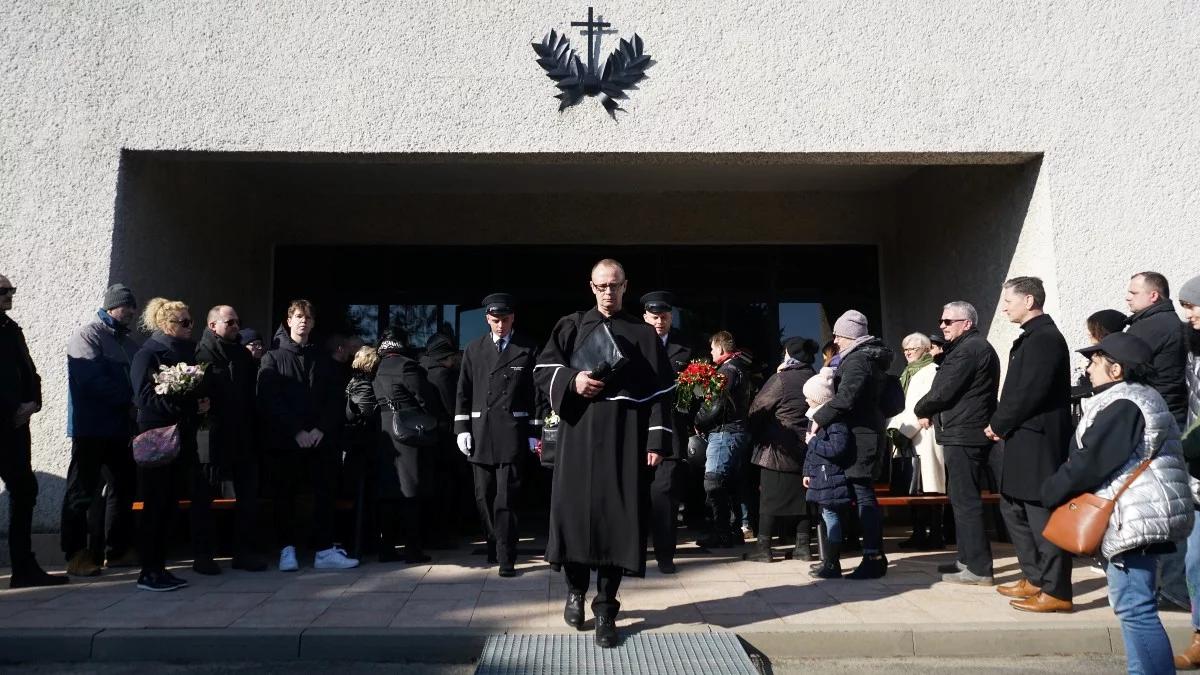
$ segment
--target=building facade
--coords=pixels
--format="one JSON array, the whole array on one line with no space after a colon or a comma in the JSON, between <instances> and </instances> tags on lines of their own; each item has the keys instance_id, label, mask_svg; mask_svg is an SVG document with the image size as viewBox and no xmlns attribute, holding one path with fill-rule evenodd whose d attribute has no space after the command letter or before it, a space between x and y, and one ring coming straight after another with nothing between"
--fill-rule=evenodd
<instances>
[{"instance_id":1,"label":"building facade","mask_svg":"<svg viewBox=\"0 0 1200 675\"><path fill-rule=\"evenodd\" d=\"M935 0L931 2L612 2L596 6L598 63L636 32L654 62L612 118L595 96L559 112L555 89L530 46L552 29L565 33L586 64L585 5L556 1L363 1L55 2L12 0L0 8L0 270L20 288L13 316L23 325L44 380L45 408L34 420L35 464L42 486L35 528L55 530L67 462L65 345L70 331L93 313L107 284L121 280L144 300L156 295L185 299L199 316L216 302L235 304L247 324L271 332L289 295L320 296L333 315L370 324L433 307L436 322L465 326L475 300L498 285L571 310L587 305L586 268L567 279L560 261L627 255L639 261L630 293L684 285L699 327L710 328L759 311L762 344L793 330L820 332L823 318L859 304L892 344L912 330L932 330L943 302L962 298L979 306L988 336L1003 354L1017 331L998 314L999 285L1009 276L1033 274L1047 281L1051 310L1073 342L1083 341L1083 318L1101 308L1121 308L1129 274L1154 268L1178 283L1200 271L1192 245L1200 228L1200 6L1190 0L1137 2ZM356 273L357 261L370 261L371 274Z\"/></svg>"}]
</instances>

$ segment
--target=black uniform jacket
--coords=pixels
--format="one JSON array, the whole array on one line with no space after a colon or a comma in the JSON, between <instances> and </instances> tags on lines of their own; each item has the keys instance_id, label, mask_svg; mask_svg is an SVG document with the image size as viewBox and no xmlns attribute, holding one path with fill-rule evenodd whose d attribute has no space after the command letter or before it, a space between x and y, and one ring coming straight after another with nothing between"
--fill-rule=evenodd
<instances>
[{"instance_id":1,"label":"black uniform jacket","mask_svg":"<svg viewBox=\"0 0 1200 675\"><path fill-rule=\"evenodd\" d=\"M677 331L670 331L665 346L667 357L672 369L676 375L684 370L692 360L692 350L683 340ZM677 409L673 409L674 448L673 459L680 460L687 457L687 442L692 433L693 421L688 413Z\"/></svg>"},{"instance_id":2,"label":"black uniform jacket","mask_svg":"<svg viewBox=\"0 0 1200 675\"><path fill-rule=\"evenodd\" d=\"M1005 440L1000 486L1001 491L1008 496L1027 501L1039 502L1042 483L1066 460L1071 431L1070 404L1070 353L1064 337L1048 314L1029 319L1022 327L1023 332L1014 342L1009 355L1009 365L1000 401L990 423L993 432Z\"/></svg>"},{"instance_id":3,"label":"black uniform jacket","mask_svg":"<svg viewBox=\"0 0 1200 675\"><path fill-rule=\"evenodd\" d=\"M454 423L455 434L471 432L473 444L469 462L489 465L518 462L529 450L529 439L540 437L541 414L537 407L533 377L538 347L522 333L514 331L503 352L498 354L490 332L471 342L465 349L457 389Z\"/></svg>"}]
</instances>

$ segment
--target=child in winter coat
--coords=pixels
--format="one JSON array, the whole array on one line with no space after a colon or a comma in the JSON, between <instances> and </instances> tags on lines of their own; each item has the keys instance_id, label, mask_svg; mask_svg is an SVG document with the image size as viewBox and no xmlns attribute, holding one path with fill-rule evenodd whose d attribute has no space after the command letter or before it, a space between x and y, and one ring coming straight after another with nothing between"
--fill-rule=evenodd
<instances>
[{"instance_id":1,"label":"child in winter coat","mask_svg":"<svg viewBox=\"0 0 1200 675\"><path fill-rule=\"evenodd\" d=\"M810 570L810 576L817 578L841 578L841 569L839 556L843 539L841 523L842 514L851 503L851 495L845 471L855 460L854 438L846 424L837 421L825 429L811 421L806 437L808 446L804 467L804 485L808 489L807 500L819 505L826 528L826 542L824 559ZM810 420L815 412L834 396L833 369L826 367L804 384L803 392L809 406L807 415Z\"/></svg>"}]
</instances>

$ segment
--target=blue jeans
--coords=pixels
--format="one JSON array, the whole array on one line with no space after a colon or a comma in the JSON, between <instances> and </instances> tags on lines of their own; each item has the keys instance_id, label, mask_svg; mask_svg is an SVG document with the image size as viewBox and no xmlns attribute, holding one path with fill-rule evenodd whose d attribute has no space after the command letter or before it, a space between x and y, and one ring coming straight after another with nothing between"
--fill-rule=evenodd
<instances>
[{"instance_id":1,"label":"blue jeans","mask_svg":"<svg viewBox=\"0 0 1200 675\"><path fill-rule=\"evenodd\" d=\"M872 481L868 479L850 479L850 483L857 506L860 524L862 531L863 553L868 554L882 553L882 528L880 512Z\"/></svg>"},{"instance_id":2,"label":"blue jeans","mask_svg":"<svg viewBox=\"0 0 1200 675\"><path fill-rule=\"evenodd\" d=\"M821 506L821 515L826 527L826 542L833 544L840 544L843 540L843 536L841 518L839 511L830 507Z\"/></svg>"},{"instance_id":3,"label":"blue jeans","mask_svg":"<svg viewBox=\"0 0 1200 675\"><path fill-rule=\"evenodd\" d=\"M1192 530L1187 539L1187 546L1185 558L1186 566L1186 580L1192 615L1192 625L1195 630L1200 631L1200 513L1197 513Z\"/></svg>"},{"instance_id":4,"label":"blue jeans","mask_svg":"<svg viewBox=\"0 0 1200 675\"><path fill-rule=\"evenodd\" d=\"M731 490L735 484L733 478L737 475L738 469L749 446L749 434L744 431L722 431L708 434L708 442L705 460L705 474L718 474L724 477Z\"/></svg>"},{"instance_id":5,"label":"blue jeans","mask_svg":"<svg viewBox=\"0 0 1200 675\"><path fill-rule=\"evenodd\" d=\"M1157 568L1160 556L1151 554L1125 553L1106 563L1109 601L1120 624L1125 645L1128 673L1135 675L1155 675L1174 672L1173 651L1158 614L1156 587Z\"/></svg>"},{"instance_id":6,"label":"blue jeans","mask_svg":"<svg viewBox=\"0 0 1200 675\"><path fill-rule=\"evenodd\" d=\"M1187 540L1176 541L1177 551L1171 554L1164 554L1159 557L1158 593L1160 597L1179 607L1190 607L1190 596L1189 585L1186 573L1186 557L1190 548Z\"/></svg>"}]
</instances>

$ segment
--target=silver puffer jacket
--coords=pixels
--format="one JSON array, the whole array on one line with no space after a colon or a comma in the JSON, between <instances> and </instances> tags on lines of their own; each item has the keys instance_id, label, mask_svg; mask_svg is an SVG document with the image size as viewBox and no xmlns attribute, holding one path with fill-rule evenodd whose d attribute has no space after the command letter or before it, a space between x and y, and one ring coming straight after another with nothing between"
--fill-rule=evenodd
<instances>
[{"instance_id":1,"label":"silver puffer jacket","mask_svg":"<svg viewBox=\"0 0 1200 675\"><path fill-rule=\"evenodd\" d=\"M1117 401L1128 400L1137 405L1146 421L1143 440L1132 451L1129 460L1094 493L1110 500L1142 460L1153 455L1149 468L1133 482L1117 502L1101 546L1101 554L1108 560L1125 551L1152 544L1185 539L1193 527L1194 510L1187 467L1182 455L1179 429L1160 394L1144 384L1120 383L1094 396L1088 403L1076 432L1076 442L1081 443L1082 437L1100 412Z\"/></svg>"}]
</instances>

